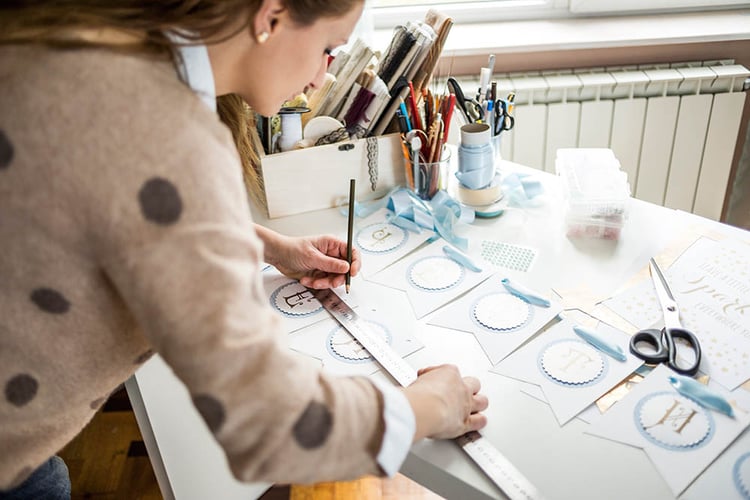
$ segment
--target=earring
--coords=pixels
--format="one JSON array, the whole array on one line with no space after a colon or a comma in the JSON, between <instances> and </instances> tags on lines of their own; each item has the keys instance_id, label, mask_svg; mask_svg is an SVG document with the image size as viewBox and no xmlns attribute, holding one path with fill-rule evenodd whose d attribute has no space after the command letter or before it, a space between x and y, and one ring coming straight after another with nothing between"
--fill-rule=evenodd
<instances>
[{"instance_id":1,"label":"earring","mask_svg":"<svg viewBox=\"0 0 750 500\"><path fill-rule=\"evenodd\" d=\"M270 37L269 33L264 31L256 36L256 39L259 44L264 44L269 38Z\"/></svg>"}]
</instances>

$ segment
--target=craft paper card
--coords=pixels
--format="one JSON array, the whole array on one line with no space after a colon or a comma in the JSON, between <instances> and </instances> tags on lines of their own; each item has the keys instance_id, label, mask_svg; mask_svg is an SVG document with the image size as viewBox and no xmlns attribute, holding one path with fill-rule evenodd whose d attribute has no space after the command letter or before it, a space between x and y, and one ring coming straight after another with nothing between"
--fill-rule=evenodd
<instances>
[{"instance_id":1,"label":"craft paper card","mask_svg":"<svg viewBox=\"0 0 750 500\"><path fill-rule=\"evenodd\" d=\"M363 263L361 273L365 277L372 276L411 252L433 236L434 232L424 229L419 233L415 233L388 222L387 217L391 212L386 209L380 209L369 216L357 221L353 237L353 243L360 251Z\"/></svg>"},{"instance_id":2,"label":"craft paper card","mask_svg":"<svg viewBox=\"0 0 750 500\"><path fill-rule=\"evenodd\" d=\"M707 239L700 239L682 254L664 273L680 309L683 327L695 333L701 343L703 354L701 371L728 388L734 389L750 378L750 246L739 242L726 240L717 243ZM638 328L646 328L656 324L659 328L664 324L653 284L650 279L641 284L603 303Z\"/></svg>"},{"instance_id":3,"label":"craft paper card","mask_svg":"<svg viewBox=\"0 0 750 500\"><path fill-rule=\"evenodd\" d=\"M444 308L433 316L427 323L434 325L473 333L493 365L507 356L546 325L562 311L560 304L552 300L549 308L533 305L509 293L503 285L499 274L493 274L490 278L467 294Z\"/></svg>"},{"instance_id":4,"label":"craft paper card","mask_svg":"<svg viewBox=\"0 0 750 500\"><path fill-rule=\"evenodd\" d=\"M678 393L670 384L668 378L673 372L660 364L622 400L615 405L598 421L588 426L587 433L638 447L644 450L675 496L680 495L740 434L750 422L750 415L745 412L735 412L735 418L704 408L693 400ZM726 391L718 389L730 401L732 396Z\"/></svg>"},{"instance_id":5,"label":"craft paper card","mask_svg":"<svg viewBox=\"0 0 750 500\"><path fill-rule=\"evenodd\" d=\"M329 315L327 320L314 324L289 336L289 347L297 351L320 360L327 371L343 375L369 375L379 370L380 366L363 346L346 330ZM366 307L360 307L356 312L372 331L382 337L400 356L405 357L424 346L412 333L419 327L408 305L403 301L383 301L379 304L374 294L368 297Z\"/></svg>"},{"instance_id":6,"label":"craft paper card","mask_svg":"<svg viewBox=\"0 0 750 500\"><path fill-rule=\"evenodd\" d=\"M491 371L509 377L536 384L541 388L559 423L563 425L577 415L618 384L641 365L641 361L628 353L629 337L624 333L601 322L595 329L596 333L609 342L620 346L627 357L626 361L621 362L605 354L577 336L573 330L574 322L565 318L495 366Z\"/></svg>"},{"instance_id":7,"label":"craft paper card","mask_svg":"<svg viewBox=\"0 0 750 500\"><path fill-rule=\"evenodd\" d=\"M750 498L750 451L737 458L732 468L732 477L735 488L742 498L746 499ZM750 441L744 445L750 446Z\"/></svg>"},{"instance_id":8,"label":"craft paper card","mask_svg":"<svg viewBox=\"0 0 750 500\"><path fill-rule=\"evenodd\" d=\"M745 500L750 499L750 427L726 450L709 467L689 488L682 496L682 500L699 500L709 498L713 498L725 500ZM747 413L750 409L750 392L742 389L732 391L732 403L736 411Z\"/></svg>"},{"instance_id":9,"label":"craft paper card","mask_svg":"<svg viewBox=\"0 0 750 500\"><path fill-rule=\"evenodd\" d=\"M476 286L491 275L493 271L482 268L478 271L474 271L466 267L461 263L447 255L442 248L448 245L444 240L438 240L414 252L405 258L371 278L372 281L397 289L405 290L414 310L416 317L421 318Z\"/></svg>"},{"instance_id":10,"label":"craft paper card","mask_svg":"<svg viewBox=\"0 0 750 500\"><path fill-rule=\"evenodd\" d=\"M271 307L280 317L283 331L290 333L330 317L321 304L308 289L297 281L289 278L280 273L276 268L269 266L262 272L264 290L268 296ZM353 308L357 307L358 299L356 280L352 280L351 294L346 294L344 286L334 289L339 295L346 298L346 302Z\"/></svg>"}]
</instances>

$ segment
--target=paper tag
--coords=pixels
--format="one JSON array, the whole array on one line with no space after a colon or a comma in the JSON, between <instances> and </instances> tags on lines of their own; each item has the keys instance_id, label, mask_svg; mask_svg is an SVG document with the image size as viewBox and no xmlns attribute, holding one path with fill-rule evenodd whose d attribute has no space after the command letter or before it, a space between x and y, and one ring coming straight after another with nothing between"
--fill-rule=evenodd
<instances>
[{"instance_id":1,"label":"paper tag","mask_svg":"<svg viewBox=\"0 0 750 500\"><path fill-rule=\"evenodd\" d=\"M309 316L321 312L323 308L321 304L307 288L297 282L291 282L281 286L272 292L270 299L271 305L285 316L294 317Z\"/></svg>"},{"instance_id":2,"label":"paper tag","mask_svg":"<svg viewBox=\"0 0 750 500\"><path fill-rule=\"evenodd\" d=\"M507 293L497 293L484 296L477 300L472 309L472 319L481 326L492 331L510 331L518 329L528 322L532 314L532 309L530 304L517 297Z\"/></svg>"},{"instance_id":3,"label":"paper tag","mask_svg":"<svg viewBox=\"0 0 750 500\"><path fill-rule=\"evenodd\" d=\"M326 342L326 346L329 352L333 357L345 362L356 363L360 363L369 362L373 360L369 353L356 338L355 338L342 326L338 326L329 333ZM370 321L363 320L372 331L374 335L377 335L387 344L391 345L392 337L387 328L380 324Z\"/></svg>"},{"instance_id":4,"label":"paper tag","mask_svg":"<svg viewBox=\"0 0 750 500\"><path fill-rule=\"evenodd\" d=\"M636 426L642 435L651 442L663 448L671 450L682 450L693 449L706 444L710 441L714 426L713 418L709 412L691 399L675 393L666 391L647 395L641 399L634 409L634 415Z\"/></svg>"},{"instance_id":5,"label":"paper tag","mask_svg":"<svg viewBox=\"0 0 750 500\"><path fill-rule=\"evenodd\" d=\"M376 223L363 228L356 234L356 244L362 251L372 253L382 253L393 252L406 243L408 239L408 235L407 231L395 225L388 223Z\"/></svg>"},{"instance_id":6,"label":"paper tag","mask_svg":"<svg viewBox=\"0 0 750 500\"><path fill-rule=\"evenodd\" d=\"M465 268L450 258L438 256L426 257L415 262L407 269L407 275L409 283L417 288L428 291L436 291L445 290L457 286L461 281L465 274Z\"/></svg>"},{"instance_id":7,"label":"paper tag","mask_svg":"<svg viewBox=\"0 0 750 500\"><path fill-rule=\"evenodd\" d=\"M601 353L583 341L563 339L553 342L543 349L539 356L539 365L546 376L555 382L567 385L582 386L590 385L597 382L603 375L608 362Z\"/></svg>"}]
</instances>

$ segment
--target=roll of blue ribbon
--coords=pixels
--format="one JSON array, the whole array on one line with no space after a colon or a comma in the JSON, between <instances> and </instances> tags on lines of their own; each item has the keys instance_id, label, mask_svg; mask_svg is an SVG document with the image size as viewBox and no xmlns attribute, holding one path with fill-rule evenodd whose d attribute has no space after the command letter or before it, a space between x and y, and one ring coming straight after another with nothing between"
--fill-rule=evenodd
<instances>
[{"instance_id":1,"label":"roll of blue ribbon","mask_svg":"<svg viewBox=\"0 0 750 500\"><path fill-rule=\"evenodd\" d=\"M455 175L463 186L469 189L482 189L488 186L492 181L495 173L494 164L494 153L491 143L486 143L481 145L465 145L463 144L458 147L458 170Z\"/></svg>"}]
</instances>

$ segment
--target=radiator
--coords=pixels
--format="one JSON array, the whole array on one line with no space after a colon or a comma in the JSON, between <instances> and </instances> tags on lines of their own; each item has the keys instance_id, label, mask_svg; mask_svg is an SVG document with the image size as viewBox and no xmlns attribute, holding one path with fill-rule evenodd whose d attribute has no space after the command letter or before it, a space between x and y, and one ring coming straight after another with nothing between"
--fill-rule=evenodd
<instances>
[{"instance_id":1,"label":"radiator","mask_svg":"<svg viewBox=\"0 0 750 500\"><path fill-rule=\"evenodd\" d=\"M501 148L503 159L552 172L557 148L579 147L612 148L627 175L632 193L636 198L718 220L721 216L745 100L746 81L750 73L745 67L723 61L717 62L589 70L582 72L548 72L531 75L496 75L500 97L513 90L516 94L515 129L502 133Z\"/></svg>"}]
</instances>

